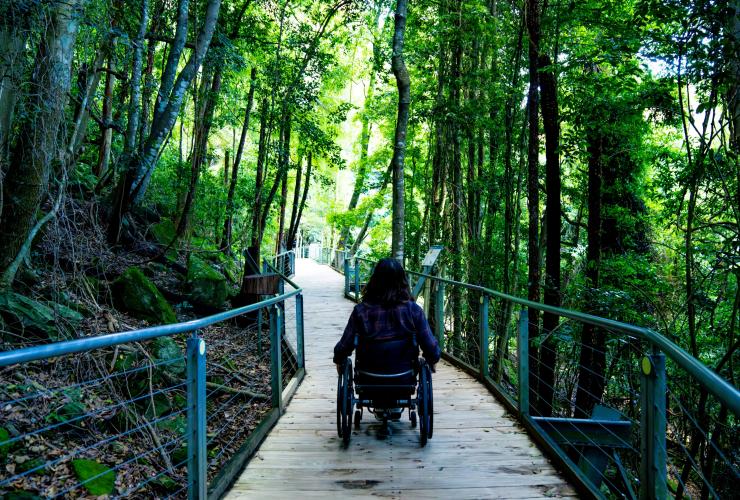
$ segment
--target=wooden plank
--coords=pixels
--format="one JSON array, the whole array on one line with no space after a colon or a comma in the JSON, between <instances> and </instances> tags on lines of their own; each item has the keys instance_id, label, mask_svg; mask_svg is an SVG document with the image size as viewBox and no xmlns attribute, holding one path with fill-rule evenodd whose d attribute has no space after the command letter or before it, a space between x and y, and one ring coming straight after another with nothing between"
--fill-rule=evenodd
<instances>
[{"instance_id":1,"label":"wooden plank","mask_svg":"<svg viewBox=\"0 0 740 500\"><path fill-rule=\"evenodd\" d=\"M486 498L572 498L576 492L555 470L522 429L484 387L464 372L444 362L439 363L434 377L435 434L424 449L419 446L419 430L411 428L406 412L400 422L391 423L391 436L381 440L376 436L379 424L371 414L365 411L359 430L354 431L350 445L345 449L336 433L335 412L336 370L331 361L333 346L340 337L354 304L342 297L343 277L310 261L298 259L296 280L304 289L306 376L287 408L226 498L298 498L302 499L381 496L385 498L449 498L454 495L455 500Z\"/></svg>"}]
</instances>

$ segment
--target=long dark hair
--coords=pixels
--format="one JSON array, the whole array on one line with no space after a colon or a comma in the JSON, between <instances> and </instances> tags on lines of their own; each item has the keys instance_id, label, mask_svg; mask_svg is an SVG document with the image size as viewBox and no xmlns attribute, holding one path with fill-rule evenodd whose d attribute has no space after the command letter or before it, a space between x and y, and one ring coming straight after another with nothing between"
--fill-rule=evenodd
<instances>
[{"instance_id":1,"label":"long dark hair","mask_svg":"<svg viewBox=\"0 0 740 500\"><path fill-rule=\"evenodd\" d=\"M368 282L363 291L363 302L381 305L386 307L396 305L407 301L412 300L412 296L406 274L401 264L395 258L385 258L378 261Z\"/></svg>"}]
</instances>

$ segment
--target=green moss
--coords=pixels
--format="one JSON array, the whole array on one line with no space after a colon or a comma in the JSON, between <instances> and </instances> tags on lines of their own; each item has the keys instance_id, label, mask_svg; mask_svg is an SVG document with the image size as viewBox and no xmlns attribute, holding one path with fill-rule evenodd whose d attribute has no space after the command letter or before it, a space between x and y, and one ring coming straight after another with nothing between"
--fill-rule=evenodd
<instances>
[{"instance_id":1,"label":"green moss","mask_svg":"<svg viewBox=\"0 0 740 500\"><path fill-rule=\"evenodd\" d=\"M78 479L91 494L98 496L111 494L114 490L116 475L115 471L104 465L92 460L84 459L78 459L72 461L73 468Z\"/></svg>"},{"instance_id":2,"label":"green moss","mask_svg":"<svg viewBox=\"0 0 740 500\"><path fill-rule=\"evenodd\" d=\"M192 254L188 260L188 270L186 279L188 287L189 299L193 304L211 309L217 309L222 307L224 302L229 294L229 287L226 278L219 272L203 260Z\"/></svg>"},{"instance_id":3,"label":"green moss","mask_svg":"<svg viewBox=\"0 0 740 500\"><path fill-rule=\"evenodd\" d=\"M172 221L168 219L162 219L160 222L153 225L149 228L149 234L160 244L165 246L170 244L174 238L176 233L176 227Z\"/></svg>"},{"instance_id":4,"label":"green moss","mask_svg":"<svg viewBox=\"0 0 740 500\"><path fill-rule=\"evenodd\" d=\"M154 323L164 324L177 322L175 314L171 306L151 281L137 268L132 267L128 269L114 282L112 287L114 302L117 308L124 310L136 317Z\"/></svg>"}]
</instances>

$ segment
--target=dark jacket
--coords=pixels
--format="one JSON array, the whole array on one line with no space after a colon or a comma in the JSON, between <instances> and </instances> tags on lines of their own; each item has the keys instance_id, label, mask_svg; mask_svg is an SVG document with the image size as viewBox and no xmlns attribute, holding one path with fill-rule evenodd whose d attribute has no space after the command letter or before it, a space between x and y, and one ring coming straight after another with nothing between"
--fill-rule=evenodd
<instances>
[{"instance_id":1,"label":"dark jacket","mask_svg":"<svg viewBox=\"0 0 740 500\"><path fill-rule=\"evenodd\" d=\"M422 308L411 300L397 305L388 307L363 302L355 306L340 341L335 345L333 362L340 363L353 352L355 345L355 335L358 335L358 354L356 362L359 368L365 362L364 369L371 371L383 371L403 368L399 366L386 366L390 364L398 364L397 360L411 361L418 357L419 346L427 362L433 364L440 360L440 349L437 341L433 336ZM412 340L415 333L417 347L414 348Z\"/></svg>"}]
</instances>

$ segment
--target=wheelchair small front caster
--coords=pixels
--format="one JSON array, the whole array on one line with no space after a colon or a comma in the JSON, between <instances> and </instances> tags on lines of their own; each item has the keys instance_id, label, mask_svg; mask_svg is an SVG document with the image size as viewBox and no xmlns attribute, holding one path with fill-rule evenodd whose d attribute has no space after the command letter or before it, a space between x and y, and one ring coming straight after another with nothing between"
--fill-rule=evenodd
<instances>
[{"instance_id":1,"label":"wheelchair small front caster","mask_svg":"<svg viewBox=\"0 0 740 500\"><path fill-rule=\"evenodd\" d=\"M416 412L412 410L411 412L410 410L410 416L411 426L412 428L416 428L417 424L417 417Z\"/></svg>"},{"instance_id":2,"label":"wheelchair small front caster","mask_svg":"<svg viewBox=\"0 0 740 500\"><path fill-rule=\"evenodd\" d=\"M362 415L362 412L359 410L355 410L354 419L354 425L355 429L359 429L360 427L360 423Z\"/></svg>"}]
</instances>

